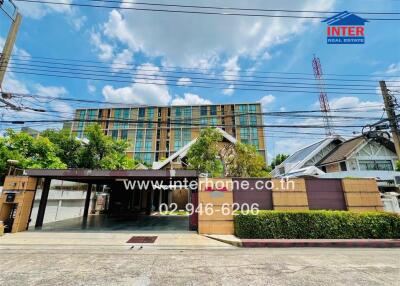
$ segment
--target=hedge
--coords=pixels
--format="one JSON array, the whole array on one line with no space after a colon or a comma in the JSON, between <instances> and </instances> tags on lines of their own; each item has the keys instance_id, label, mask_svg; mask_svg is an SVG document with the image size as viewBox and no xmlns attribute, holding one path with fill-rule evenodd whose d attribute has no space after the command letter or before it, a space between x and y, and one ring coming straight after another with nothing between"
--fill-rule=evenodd
<instances>
[{"instance_id":1,"label":"hedge","mask_svg":"<svg viewBox=\"0 0 400 286\"><path fill-rule=\"evenodd\" d=\"M400 238L400 216L394 213L376 212L368 212L358 213L346 211L259 211L257 215L253 214L244 214L239 212L234 216L235 232L237 237L244 238L266 238L307 239L340 239L363 238L375 239L394 238Z\"/></svg>"}]
</instances>

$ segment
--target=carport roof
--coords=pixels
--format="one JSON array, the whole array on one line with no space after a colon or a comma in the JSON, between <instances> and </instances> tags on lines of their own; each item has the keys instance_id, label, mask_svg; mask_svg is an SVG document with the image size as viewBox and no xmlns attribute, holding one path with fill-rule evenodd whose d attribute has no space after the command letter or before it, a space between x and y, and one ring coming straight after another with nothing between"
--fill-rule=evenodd
<instances>
[{"instance_id":1,"label":"carport roof","mask_svg":"<svg viewBox=\"0 0 400 286\"><path fill-rule=\"evenodd\" d=\"M109 180L129 178L142 179L154 179L179 178L191 178L193 179L198 177L198 172L194 170L102 170L80 169L24 169L24 175L41 178L47 178L63 180L87 180L94 179Z\"/></svg>"}]
</instances>

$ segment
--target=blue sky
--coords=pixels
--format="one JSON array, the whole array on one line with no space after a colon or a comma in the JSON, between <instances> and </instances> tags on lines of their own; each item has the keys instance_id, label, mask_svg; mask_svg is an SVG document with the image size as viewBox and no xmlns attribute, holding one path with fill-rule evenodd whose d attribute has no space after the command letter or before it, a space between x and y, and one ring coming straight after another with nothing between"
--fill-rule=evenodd
<instances>
[{"instance_id":1,"label":"blue sky","mask_svg":"<svg viewBox=\"0 0 400 286\"><path fill-rule=\"evenodd\" d=\"M101 9L92 9L17 2L24 16L14 53L24 57L44 57L88 60L109 63L118 62L138 69L141 73L155 78L167 85L95 81L39 76L18 73L10 67L3 89L15 92L123 102L130 104L178 104L246 102L262 101L266 111L318 109L317 94L239 90L237 85L230 86L229 81L248 79L264 71L283 72L299 72L312 73L311 60L315 53L321 60L324 72L328 74L353 74L382 75L382 79L391 79L400 74L400 22L372 21L366 24L366 43L362 45L326 45L326 24L316 20L282 19L268 19L262 18L169 14ZM204 1L160 0L153 2L178 3L205 5L259 7L273 9L323 10L338 11L387 11L400 12L400 1L379 0L349 1L268 1L256 0L243 2L235 1ZM174 86L168 83L158 69L167 66L174 66L206 69L205 75L224 73L230 75L222 77L227 81L223 88L213 89L195 88L191 78L197 75L188 73L185 78L174 82ZM277 129L266 129L269 157L281 152L289 153L323 136L285 134L286 138ZM376 88L372 87L368 94L357 95L341 90L345 95L327 91L332 108L378 106L382 100ZM47 107L67 114L80 105L62 102L42 102ZM266 117L264 124L285 123L309 123L314 121ZM0 18L0 46L6 36L9 26L9 19L2 14ZM8 111L2 111L3 118L17 117L28 118L50 118L31 113L12 114ZM382 112L371 107L361 114L380 117ZM111 76L122 72L115 67L109 71ZM276 74L277 77L291 77L287 74ZM339 133L345 135L351 135L350 131ZM322 134L324 130L312 130ZM72 2L75 0L64 0L61 2ZM369 84L378 86L376 81Z\"/></svg>"}]
</instances>

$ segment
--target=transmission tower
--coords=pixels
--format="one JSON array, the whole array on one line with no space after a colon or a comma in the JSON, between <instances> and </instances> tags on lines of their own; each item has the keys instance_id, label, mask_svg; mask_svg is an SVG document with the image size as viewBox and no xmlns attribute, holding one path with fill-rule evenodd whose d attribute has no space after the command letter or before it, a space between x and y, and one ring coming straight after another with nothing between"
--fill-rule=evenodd
<instances>
[{"instance_id":1,"label":"transmission tower","mask_svg":"<svg viewBox=\"0 0 400 286\"><path fill-rule=\"evenodd\" d=\"M325 89L323 78L323 74L320 59L314 55L312 62L312 65L314 73L315 78L317 81L320 92L319 96L320 108L320 109L323 114L323 119L325 130L325 132L326 136L330 136L334 133L330 116L330 108L328 98Z\"/></svg>"}]
</instances>

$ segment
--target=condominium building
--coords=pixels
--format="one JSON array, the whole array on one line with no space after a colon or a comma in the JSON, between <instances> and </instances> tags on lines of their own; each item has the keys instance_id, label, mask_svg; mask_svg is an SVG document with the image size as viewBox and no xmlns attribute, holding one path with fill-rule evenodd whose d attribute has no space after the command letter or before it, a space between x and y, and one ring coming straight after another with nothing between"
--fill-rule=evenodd
<instances>
[{"instance_id":1,"label":"condominium building","mask_svg":"<svg viewBox=\"0 0 400 286\"><path fill-rule=\"evenodd\" d=\"M262 156L266 159L266 147L264 137L263 121L260 103L251 103L247 104L228 104L181 106L158 106L78 109L75 112L75 119L82 120L73 122L71 129L73 135L83 139L85 126L98 119L105 134L117 139L124 139L131 143L126 152L130 156L150 164L168 157L199 136L200 129L209 126L218 126L241 142L254 145Z\"/></svg>"}]
</instances>

